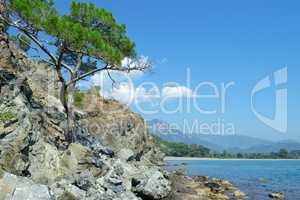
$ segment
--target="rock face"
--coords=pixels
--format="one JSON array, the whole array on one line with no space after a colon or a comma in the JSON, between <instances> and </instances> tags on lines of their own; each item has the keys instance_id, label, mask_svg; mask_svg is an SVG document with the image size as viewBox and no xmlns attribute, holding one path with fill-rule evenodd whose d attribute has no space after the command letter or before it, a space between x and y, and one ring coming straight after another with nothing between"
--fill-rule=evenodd
<instances>
[{"instance_id":1,"label":"rock face","mask_svg":"<svg viewBox=\"0 0 300 200\"><path fill-rule=\"evenodd\" d=\"M117 153L123 150L123 154L128 150L133 152L135 157L131 158L138 161L140 160L145 161L150 160L153 162L160 163L164 157L155 146L152 138L148 135L148 130L143 118L139 115L130 111L129 108L121 104L114 100L106 100L96 96L89 96L84 99L84 108L85 114L80 117L80 121L84 127L86 127L92 135L98 139L105 145L111 147L113 151Z\"/></svg>"},{"instance_id":2,"label":"rock face","mask_svg":"<svg viewBox=\"0 0 300 200\"><path fill-rule=\"evenodd\" d=\"M162 156L153 144L152 140L148 133L143 119L116 101L100 99L93 100L95 105L86 107L82 110L77 110L76 137L76 143L68 145L63 134L66 126L66 116L63 107L57 98L57 90L61 86L56 81L56 75L46 65L29 60L25 55L6 40L0 42L0 170L0 200L82 200L119 200L134 199L139 200L145 197L152 199L162 199L167 197L171 191L170 182L161 169L155 164L162 161ZM94 129L94 124L104 128ZM138 177L138 184L133 184L136 177ZM85 103L90 104L90 99L86 99ZM110 112L111 110L118 108L117 112ZM96 109L96 105L104 105Z\"/></svg>"}]
</instances>

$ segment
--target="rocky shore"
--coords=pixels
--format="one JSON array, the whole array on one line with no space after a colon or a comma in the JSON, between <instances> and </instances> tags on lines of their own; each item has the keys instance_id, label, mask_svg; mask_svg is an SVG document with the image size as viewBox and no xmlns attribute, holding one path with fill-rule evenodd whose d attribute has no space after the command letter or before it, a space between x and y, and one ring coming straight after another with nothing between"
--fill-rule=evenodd
<instances>
[{"instance_id":1,"label":"rocky shore","mask_svg":"<svg viewBox=\"0 0 300 200\"><path fill-rule=\"evenodd\" d=\"M170 200L172 199L177 200L186 200L184 199L193 200L239 200L244 199L248 196L233 185L227 181L213 178L211 179L207 177L193 177L185 176L184 173L179 172L175 172L170 175L170 180L172 184L172 190L170 196L167 198Z\"/></svg>"},{"instance_id":2,"label":"rocky shore","mask_svg":"<svg viewBox=\"0 0 300 200\"><path fill-rule=\"evenodd\" d=\"M67 121L63 108L56 96L59 86L56 82L55 74L44 64L27 59L25 55L11 44L6 38L2 37L0 43L0 196L0 200L136 200L197 200L209 200L242 199L246 196L227 181L200 177L190 178L179 172L169 173L160 167L163 161L163 156L154 144L153 140L148 133L143 118L137 114L132 112L125 106L115 101L90 96L85 99L84 109L76 109L76 143L68 144L64 135L64 131Z\"/></svg>"}]
</instances>

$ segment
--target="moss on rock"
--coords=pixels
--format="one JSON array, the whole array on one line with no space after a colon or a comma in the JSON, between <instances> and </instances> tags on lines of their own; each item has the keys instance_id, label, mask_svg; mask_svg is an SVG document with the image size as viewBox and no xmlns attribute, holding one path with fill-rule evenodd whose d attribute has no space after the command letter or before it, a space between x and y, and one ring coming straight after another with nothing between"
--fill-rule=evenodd
<instances>
[{"instance_id":1,"label":"moss on rock","mask_svg":"<svg viewBox=\"0 0 300 200\"><path fill-rule=\"evenodd\" d=\"M7 112L1 112L0 115L0 122L5 122L13 119L16 118L16 115L13 113L9 111Z\"/></svg>"}]
</instances>

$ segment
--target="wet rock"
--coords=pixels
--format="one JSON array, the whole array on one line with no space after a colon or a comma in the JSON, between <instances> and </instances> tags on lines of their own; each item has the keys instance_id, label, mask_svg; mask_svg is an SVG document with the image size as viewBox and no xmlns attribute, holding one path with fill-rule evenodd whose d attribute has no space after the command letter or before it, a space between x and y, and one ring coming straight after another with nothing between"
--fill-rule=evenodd
<instances>
[{"instance_id":1,"label":"wet rock","mask_svg":"<svg viewBox=\"0 0 300 200\"><path fill-rule=\"evenodd\" d=\"M247 195L245 193L238 190L236 190L235 192L234 190L233 196L237 198L238 199L245 199Z\"/></svg>"},{"instance_id":2,"label":"wet rock","mask_svg":"<svg viewBox=\"0 0 300 200\"><path fill-rule=\"evenodd\" d=\"M209 196L208 197L213 200L229 200L231 199L227 196L223 194L219 193L211 193L207 195Z\"/></svg>"},{"instance_id":3,"label":"wet rock","mask_svg":"<svg viewBox=\"0 0 300 200\"><path fill-rule=\"evenodd\" d=\"M284 193L270 193L269 196L270 198L275 199L281 199L279 200L285 199L285 197Z\"/></svg>"},{"instance_id":4,"label":"wet rock","mask_svg":"<svg viewBox=\"0 0 300 200\"><path fill-rule=\"evenodd\" d=\"M224 190L221 186L221 185L215 182L209 182L204 184L206 185L205 186L209 188L210 188L210 190L214 193L224 193Z\"/></svg>"},{"instance_id":5,"label":"wet rock","mask_svg":"<svg viewBox=\"0 0 300 200\"><path fill-rule=\"evenodd\" d=\"M194 177L194 180L198 182L206 182L210 179L209 178L208 176L198 176Z\"/></svg>"}]
</instances>

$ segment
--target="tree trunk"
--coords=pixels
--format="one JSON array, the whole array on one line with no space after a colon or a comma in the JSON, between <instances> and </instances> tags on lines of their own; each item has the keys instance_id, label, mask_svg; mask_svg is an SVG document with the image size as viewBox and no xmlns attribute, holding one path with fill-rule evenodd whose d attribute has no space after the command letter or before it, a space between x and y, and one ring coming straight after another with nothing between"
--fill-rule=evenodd
<instances>
[{"instance_id":1,"label":"tree trunk","mask_svg":"<svg viewBox=\"0 0 300 200\"><path fill-rule=\"evenodd\" d=\"M5 13L6 8L5 10L5 4L4 0L0 0L0 12L1 14ZM5 30L5 23L4 22L0 20L0 35L2 36L4 34Z\"/></svg>"},{"instance_id":2,"label":"tree trunk","mask_svg":"<svg viewBox=\"0 0 300 200\"><path fill-rule=\"evenodd\" d=\"M67 141L69 144L75 142L75 117L73 105L74 103L74 99L75 85L73 84L68 87L65 83L62 83L62 85L60 91L60 100L63 105L64 106L67 117L67 123L65 129L65 137Z\"/></svg>"},{"instance_id":3,"label":"tree trunk","mask_svg":"<svg viewBox=\"0 0 300 200\"><path fill-rule=\"evenodd\" d=\"M60 82L62 83L60 94L60 100L64 107L67 115L67 124L65 130L65 138L69 144L75 142L76 136L75 138L76 132L76 121L74 109L74 95L76 87L76 82L69 84L66 83L60 70L60 66L57 66L56 68ZM77 76L77 71L76 67L71 73L71 80L74 80Z\"/></svg>"},{"instance_id":4,"label":"tree trunk","mask_svg":"<svg viewBox=\"0 0 300 200\"><path fill-rule=\"evenodd\" d=\"M3 15L5 15L6 9L5 0L0 0L0 13ZM4 34L6 28L6 24L4 22L0 20L0 35Z\"/></svg>"},{"instance_id":5,"label":"tree trunk","mask_svg":"<svg viewBox=\"0 0 300 200\"><path fill-rule=\"evenodd\" d=\"M14 71L11 66L11 58L13 58L12 52L11 52L9 44L8 36L6 31L7 27L7 24L3 21L0 18L0 68L2 68L10 71ZM0 0L0 13L3 17L4 14L6 17L6 10L5 0Z\"/></svg>"},{"instance_id":6,"label":"tree trunk","mask_svg":"<svg viewBox=\"0 0 300 200\"><path fill-rule=\"evenodd\" d=\"M67 87L65 83L63 82L61 82L62 85L60 89L60 100L64 107L66 113L68 113L68 106L66 96L67 98L66 94L67 96Z\"/></svg>"},{"instance_id":7,"label":"tree trunk","mask_svg":"<svg viewBox=\"0 0 300 200\"><path fill-rule=\"evenodd\" d=\"M75 120L74 103L74 102L75 84L70 84L68 88L67 105L68 109L67 113L68 119L68 139L69 143L71 143L75 142L75 137L76 127Z\"/></svg>"}]
</instances>

